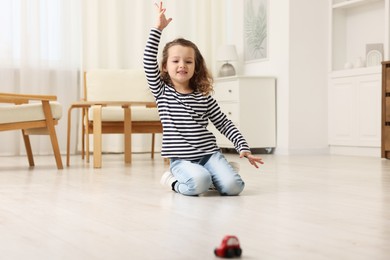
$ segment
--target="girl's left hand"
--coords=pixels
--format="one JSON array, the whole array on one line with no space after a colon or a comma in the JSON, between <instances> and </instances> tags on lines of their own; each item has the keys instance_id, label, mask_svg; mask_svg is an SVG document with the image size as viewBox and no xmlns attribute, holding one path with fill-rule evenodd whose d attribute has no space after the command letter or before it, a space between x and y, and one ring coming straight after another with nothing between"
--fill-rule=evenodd
<instances>
[{"instance_id":1,"label":"girl's left hand","mask_svg":"<svg viewBox=\"0 0 390 260\"><path fill-rule=\"evenodd\" d=\"M250 163L250 165L251 163L254 167L259 168L259 165L257 164L264 164L264 162L263 162L261 157L255 156L253 155L249 152L244 151L240 153L240 158L246 157Z\"/></svg>"}]
</instances>

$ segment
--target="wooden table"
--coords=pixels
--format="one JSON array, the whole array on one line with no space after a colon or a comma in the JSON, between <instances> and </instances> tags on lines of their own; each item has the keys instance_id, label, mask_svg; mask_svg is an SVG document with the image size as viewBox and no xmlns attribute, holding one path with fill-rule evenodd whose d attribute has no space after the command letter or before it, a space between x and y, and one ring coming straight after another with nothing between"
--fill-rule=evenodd
<instances>
[{"instance_id":1,"label":"wooden table","mask_svg":"<svg viewBox=\"0 0 390 260\"><path fill-rule=\"evenodd\" d=\"M102 144L102 120L101 116L102 112L102 108L108 106L121 106L124 111L124 127L125 141L124 145L125 149L125 163L131 163L131 136L132 130L131 111L131 107L134 106L157 107L154 102L141 102L137 101L133 102L125 101L78 101L71 105L68 111L67 145L67 166L71 165L70 164L70 147L71 125L71 114L72 110L76 108L80 108L84 110L84 113L87 117L87 125L88 123L88 110L91 109L93 110L93 137L94 142L93 151L94 168L101 168ZM89 162L89 127L86 127L87 144L87 148L86 152L87 154L87 162ZM84 141L82 145L84 146ZM81 155L84 157L84 154Z\"/></svg>"}]
</instances>

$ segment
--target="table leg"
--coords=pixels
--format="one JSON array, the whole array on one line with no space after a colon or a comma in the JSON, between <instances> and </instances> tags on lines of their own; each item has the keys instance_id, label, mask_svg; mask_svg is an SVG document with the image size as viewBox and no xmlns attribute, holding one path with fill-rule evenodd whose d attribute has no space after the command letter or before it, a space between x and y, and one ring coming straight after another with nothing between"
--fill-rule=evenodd
<instances>
[{"instance_id":1,"label":"table leg","mask_svg":"<svg viewBox=\"0 0 390 260\"><path fill-rule=\"evenodd\" d=\"M89 140L90 142L89 133L89 111L87 108L85 111L85 118L83 122L84 130L85 128L86 144L85 150L86 152L86 162L89 163L90 161L90 150L89 152L90 147Z\"/></svg>"},{"instance_id":2,"label":"table leg","mask_svg":"<svg viewBox=\"0 0 390 260\"><path fill-rule=\"evenodd\" d=\"M93 126L94 146L93 150L94 164L94 168L101 168L102 158L102 124L101 113L102 107L98 105L94 106L92 106L93 112Z\"/></svg>"},{"instance_id":3,"label":"table leg","mask_svg":"<svg viewBox=\"0 0 390 260\"><path fill-rule=\"evenodd\" d=\"M125 156L125 163L131 163L132 157L132 149L131 145L132 132L131 113L131 108L129 107L124 107L124 136L125 144L124 142Z\"/></svg>"}]
</instances>

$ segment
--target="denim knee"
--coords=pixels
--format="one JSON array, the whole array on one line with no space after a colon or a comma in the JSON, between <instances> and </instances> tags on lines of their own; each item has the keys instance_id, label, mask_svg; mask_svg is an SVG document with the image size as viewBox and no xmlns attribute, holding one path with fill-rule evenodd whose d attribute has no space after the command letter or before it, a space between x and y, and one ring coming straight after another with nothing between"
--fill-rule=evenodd
<instances>
[{"instance_id":1,"label":"denim knee","mask_svg":"<svg viewBox=\"0 0 390 260\"><path fill-rule=\"evenodd\" d=\"M198 195L207 191L210 187L212 183L212 180L211 175L206 172L197 172L199 173L193 176L185 183L190 194L188 195Z\"/></svg>"},{"instance_id":2,"label":"denim knee","mask_svg":"<svg viewBox=\"0 0 390 260\"><path fill-rule=\"evenodd\" d=\"M241 177L232 167L221 152L216 152L209 160L205 165L206 168L210 173L212 177L214 184L220 193L221 195L225 195L232 196L237 195L243 191L245 185Z\"/></svg>"},{"instance_id":3,"label":"denim knee","mask_svg":"<svg viewBox=\"0 0 390 260\"><path fill-rule=\"evenodd\" d=\"M243 190L245 186L245 184L243 181L239 180L240 181L232 179L229 181L225 181L223 184L223 186L221 191L221 195L228 196L235 196L240 194Z\"/></svg>"},{"instance_id":4,"label":"denim knee","mask_svg":"<svg viewBox=\"0 0 390 260\"><path fill-rule=\"evenodd\" d=\"M191 196L198 195L207 191L212 183L212 179L210 174L203 166L184 160L175 160L171 165L171 171L173 175L174 175L178 182L175 187L175 191L184 195L189 195Z\"/></svg>"}]
</instances>

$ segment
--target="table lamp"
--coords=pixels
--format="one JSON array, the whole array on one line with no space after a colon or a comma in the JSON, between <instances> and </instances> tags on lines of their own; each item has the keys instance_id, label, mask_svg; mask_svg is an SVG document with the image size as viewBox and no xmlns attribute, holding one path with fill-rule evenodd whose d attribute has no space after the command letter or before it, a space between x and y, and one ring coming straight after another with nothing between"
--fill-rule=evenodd
<instances>
[{"instance_id":1,"label":"table lamp","mask_svg":"<svg viewBox=\"0 0 390 260\"><path fill-rule=\"evenodd\" d=\"M236 75L235 69L234 69L233 65L228 62L231 61L237 60L237 54L235 45L223 45L218 49L217 54L217 60L220 61L225 61L220 70L218 76L221 77L233 76Z\"/></svg>"}]
</instances>

